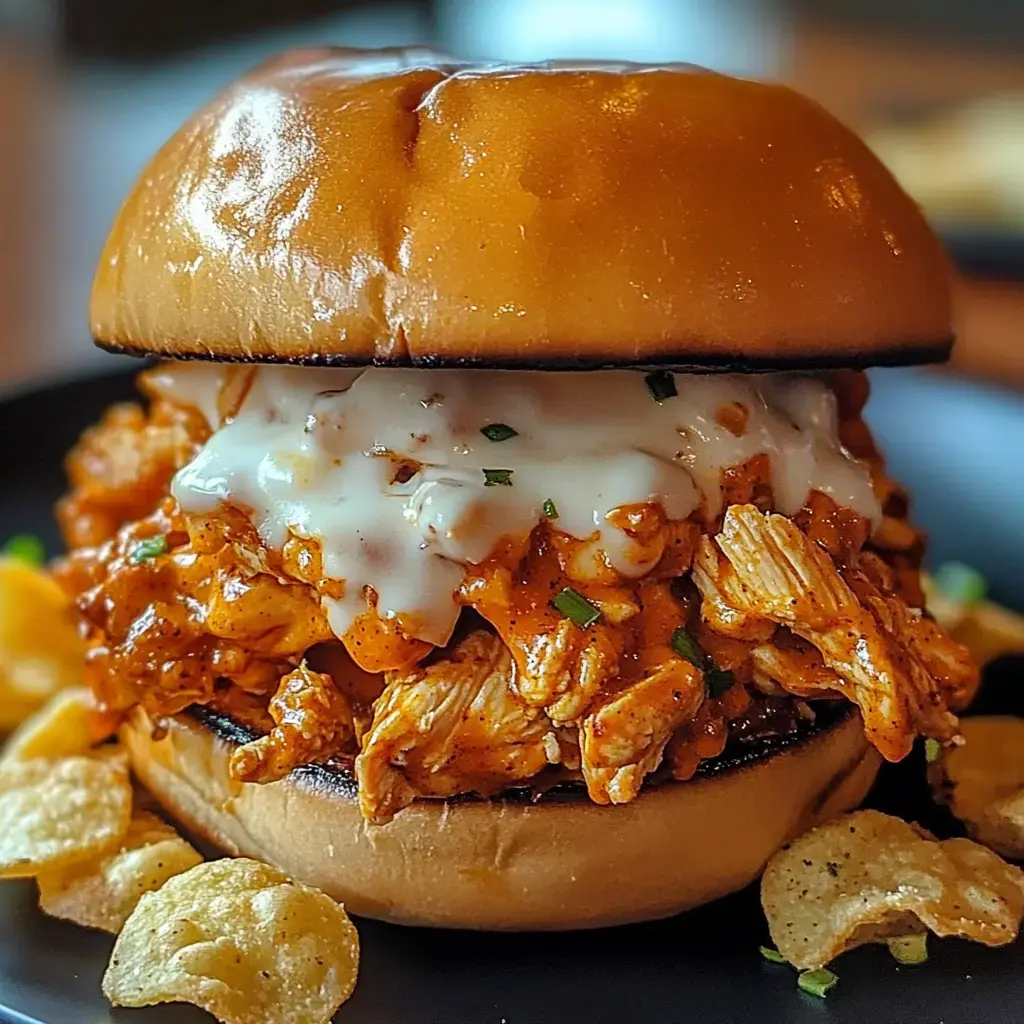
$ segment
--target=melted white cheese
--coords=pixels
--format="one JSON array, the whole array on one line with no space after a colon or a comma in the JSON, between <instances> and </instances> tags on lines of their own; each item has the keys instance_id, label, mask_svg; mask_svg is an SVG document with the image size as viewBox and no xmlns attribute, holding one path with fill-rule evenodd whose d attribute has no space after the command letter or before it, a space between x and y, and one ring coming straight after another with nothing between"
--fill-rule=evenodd
<instances>
[{"instance_id":1,"label":"melted white cheese","mask_svg":"<svg viewBox=\"0 0 1024 1024\"><path fill-rule=\"evenodd\" d=\"M671 519L686 519L705 497L712 511L720 505L720 472L762 453L769 456L778 511L795 515L814 489L874 520L880 515L867 468L843 451L838 440L835 396L820 380L782 375L674 375L677 396L654 402L641 371L572 372L261 367L235 418L218 428L194 460L173 479L172 493L186 512L211 513L223 502L245 509L266 544L279 549L290 532L321 542L325 576L345 582L343 599L324 599L331 626L340 637L366 607L365 587L373 587L380 616L398 616L409 633L434 643L446 642L459 612L453 596L463 577L463 564L484 561L504 536L525 536L544 515L545 500L555 503L557 528L605 552L613 566L627 576L640 576L652 567L636 544L604 517L625 503L658 502ZM730 401L742 404L749 414L745 432L739 438L717 423L716 410ZM488 424L509 425L518 435L496 443L480 432ZM415 461L420 469L403 482L395 482L395 456ZM487 486L484 469L510 471L511 486ZM203 409L210 410L209 389L199 388ZM166 390L180 400L182 390L169 383ZM189 368L189 387L198 384Z\"/></svg>"}]
</instances>

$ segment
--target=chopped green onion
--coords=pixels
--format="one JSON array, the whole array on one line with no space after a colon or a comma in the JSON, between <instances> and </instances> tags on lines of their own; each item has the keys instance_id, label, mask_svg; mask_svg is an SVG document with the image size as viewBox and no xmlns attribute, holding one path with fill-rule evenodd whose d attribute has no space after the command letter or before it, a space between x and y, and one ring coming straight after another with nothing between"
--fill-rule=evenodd
<instances>
[{"instance_id":1,"label":"chopped green onion","mask_svg":"<svg viewBox=\"0 0 1024 1024\"><path fill-rule=\"evenodd\" d=\"M5 543L2 549L2 553L7 556L30 565L39 565L43 563L45 556L44 544L36 536L28 534L20 534L12 537Z\"/></svg>"},{"instance_id":2,"label":"chopped green onion","mask_svg":"<svg viewBox=\"0 0 1024 1024\"><path fill-rule=\"evenodd\" d=\"M832 971L825 969L801 972L798 977L798 986L801 990L819 998L824 998L831 989L835 987L838 982L838 977Z\"/></svg>"},{"instance_id":3,"label":"chopped green onion","mask_svg":"<svg viewBox=\"0 0 1024 1024\"><path fill-rule=\"evenodd\" d=\"M708 688L709 695L713 698L720 698L732 687L734 680L732 672L712 666L705 671L705 677Z\"/></svg>"},{"instance_id":4,"label":"chopped green onion","mask_svg":"<svg viewBox=\"0 0 1024 1024\"><path fill-rule=\"evenodd\" d=\"M909 965L915 965L924 963L928 961L927 940L927 934L923 933L888 939L886 943L891 954L900 964Z\"/></svg>"},{"instance_id":5,"label":"chopped green onion","mask_svg":"<svg viewBox=\"0 0 1024 1024\"><path fill-rule=\"evenodd\" d=\"M670 642L672 649L679 655L704 672L709 696L713 698L720 698L733 684L734 680L732 672L718 668L683 627L677 627L673 632Z\"/></svg>"},{"instance_id":6,"label":"chopped green onion","mask_svg":"<svg viewBox=\"0 0 1024 1024\"><path fill-rule=\"evenodd\" d=\"M778 964L784 964L789 963L779 952L773 948L760 945L759 950L762 957L767 961Z\"/></svg>"},{"instance_id":7,"label":"chopped green onion","mask_svg":"<svg viewBox=\"0 0 1024 1024\"><path fill-rule=\"evenodd\" d=\"M941 755L941 744L937 739L930 737L925 739L925 758L928 763L933 763L937 761Z\"/></svg>"},{"instance_id":8,"label":"chopped green onion","mask_svg":"<svg viewBox=\"0 0 1024 1024\"><path fill-rule=\"evenodd\" d=\"M707 658L696 642L683 627L679 627L674 630L670 640L670 644L674 651L697 667L703 670L706 666Z\"/></svg>"},{"instance_id":9,"label":"chopped green onion","mask_svg":"<svg viewBox=\"0 0 1024 1024\"><path fill-rule=\"evenodd\" d=\"M601 613L597 607L572 588L565 587L551 600L555 608L581 628L585 629L592 625L600 619Z\"/></svg>"},{"instance_id":10,"label":"chopped green onion","mask_svg":"<svg viewBox=\"0 0 1024 1024\"><path fill-rule=\"evenodd\" d=\"M514 429L506 424L500 423L489 424L481 428L481 433L489 440L493 442L501 442L517 436L518 432Z\"/></svg>"},{"instance_id":11,"label":"chopped green onion","mask_svg":"<svg viewBox=\"0 0 1024 1024\"><path fill-rule=\"evenodd\" d=\"M485 486L512 486L512 470L504 469L482 469L485 480Z\"/></svg>"},{"instance_id":12,"label":"chopped green onion","mask_svg":"<svg viewBox=\"0 0 1024 1024\"><path fill-rule=\"evenodd\" d=\"M545 516L550 519L557 519L559 516L557 508L554 502L550 498L546 498L543 503L542 508Z\"/></svg>"},{"instance_id":13,"label":"chopped green onion","mask_svg":"<svg viewBox=\"0 0 1024 1024\"><path fill-rule=\"evenodd\" d=\"M967 606L972 606L981 602L987 594L987 582L982 574L972 567L958 561L949 561L939 566L934 575L934 580L942 594L951 600Z\"/></svg>"},{"instance_id":14,"label":"chopped green onion","mask_svg":"<svg viewBox=\"0 0 1024 1024\"><path fill-rule=\"evenodd\" d=\"M678 392L674 378L670 372L662 370L650 373L645 376L645 383L652 397L659 405L669 398L676 397Z\"/></svg>"},{"instance_id":15,"label":"chopped green onion","mask_svg":"<svg viewBox=\"0 0 1024 1024\"><path fill-rule=\"evenodd\" d=\"M159 535L141 541L134 546L129 556L129 561L133 564L137 565L166 553L169 548L167 536Z\"/></svg>"}]
</instances>

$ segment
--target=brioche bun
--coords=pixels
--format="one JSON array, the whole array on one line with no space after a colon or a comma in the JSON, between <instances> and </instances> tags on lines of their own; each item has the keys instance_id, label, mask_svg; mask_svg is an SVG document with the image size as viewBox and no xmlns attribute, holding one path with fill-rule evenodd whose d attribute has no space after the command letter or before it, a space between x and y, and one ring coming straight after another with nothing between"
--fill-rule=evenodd
<instances>
[{"instance_id":1,"label":"brioche bun","mask_svg":"<svg viewBox=\"0 0 1024 1024\"><path fill-rule=\"evenodd\" d=\"M101 258L92 294L91 326L98 343L112 350L181 358L330 364L467 365L547 368L658 364L695 368L762 369L908 363L946 358L952 336L947 260L923 216L865 144L823 109L785 87L735 79L695 68L628 65L454 67L422 53L327 49L291 54L246 76L198 113L158 152L121 209Z\"/></svg>"},{"instance_id":2,"label":"brioche bun","mask_svg":"<svg viewBox=\"0 0 1024 1024\"><path fill-rule=\"evenodd\" d=\"M310 766L265 786L231 781L228 764L233 749L254 734L222 714L199 709L169 720L166 734L155 740L151 721L138 709L121 731L138 777L172 816L228 853L260 859L342 901L355 914L403 924L496 930L564 930L626 923L668 916L740 889L758 876L769 856L793 835L860 804L877 771L880 756L867 744L857 709L845 706L832 723L790 746L780 743L691 781L648 786L634 802L613 808L594 805L582 794L548 795L533 803L507 794L492 800L417 801L384 826L368 825L360 815L353 776L340 766Z\"/></svg>"}]
</instances>

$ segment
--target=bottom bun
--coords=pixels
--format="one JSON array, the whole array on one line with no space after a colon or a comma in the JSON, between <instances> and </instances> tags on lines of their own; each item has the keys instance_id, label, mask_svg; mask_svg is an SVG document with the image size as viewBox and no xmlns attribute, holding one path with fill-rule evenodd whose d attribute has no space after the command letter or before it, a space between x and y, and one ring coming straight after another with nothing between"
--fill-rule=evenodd
<instances>
[{"instance_id":1,"label":"bottom bun","mask_svg":"<svg viewBox=\"0 0 1024 1024\"><path fill-rule=\"evenodd\" d=\"M331 895L356 914L404 924L497 930L573 929L597 927L666 917L737 890L756 878L773 852L797 834L860 803L874 779L880 759L866 741L857 709L847 706L830 723L795 741L776 741L712 764L694 780L647 786L636 801L622 806L595 806L584 794L551 792L535 803L512 793L489 800L418 801L385 826L368 825L360 815L352 774L342 765L309 766L280 781L262 785L237 783L229 775L229 759L236 746L252 737L249 730L221 714L200 710L168 720L166 733L155 733L149 720L138 711L122 732L138 776L171 815L227 852L257 858Z\"/></svg>"}]
</instances>

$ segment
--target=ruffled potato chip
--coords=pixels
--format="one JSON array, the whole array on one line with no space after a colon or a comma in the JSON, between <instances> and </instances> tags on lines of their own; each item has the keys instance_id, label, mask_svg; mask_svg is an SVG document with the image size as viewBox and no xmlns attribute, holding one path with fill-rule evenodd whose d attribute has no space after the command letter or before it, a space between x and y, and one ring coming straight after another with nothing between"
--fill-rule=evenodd
<instances>
[{"instance_id":1,"label":"ruffled potato chip","mask_svg":"<svg viewBox=\"0 0 1024 1024\"><path fill-rule=\"evenodd\" d=\"M112 722L106 722L97 709L89 691L83 687L73 687L58 693L44 706L23 722L9 739L3 749L3 758L22 760L75 756L84 754L112 733Z\"/></svg>"},{"instance_id":2,"label":"ruffled potato chip","mask_svg":"<svg viewBox=\"0 0 1024 1024\"><path fill-rule=\"evenodd\" d=\"M203 857L172 828L153 814L138 810L133 816L128 831L115 850L101 857L37 876L41 909L49 915L116 934L120 931L143 894L159 889L170 878L202 863Z\"/></svg>"},{"instance_id":3,"label":"ruffled potato chip","mask_svg":"<svg viewBox=\"0 0 1024 1024\"><path fill-rule=\"evenodd\" d=\"M46 702L52 694L65 687L81 681L84 646L77 633L67 597L46 572L16 559L0 557L0 732L9 731Z\"/></svg>"},{"instance_id":4,"label":"ruffled potato chip","mask_svg":"<svg viewBox=\"0 0 1024 1024\"><path fill-rule=\"evenodd\" d=\"M954 815L965 823L968 833L976 840L1006 856L1024 858L1024 719L1006 716L979 716L961 720L962 745L944 749L937 760L929 766L928 777L936 799L949 805Z\"/></svg>"},{"instance_id":5,"label":"ruffled potato chip","mask_svg":"<svg viewBox=\"0 0 1024 1024\"><path fill-rule=\"evenodd\" d=\"M327 1024L354 987L358 969L358 934L342 907L320 891L289 881L285 875L266 865L249 859L224 859L203 864L170 879L160 890L143 896L118 938L103 980L103 992L114 1005L139 1007L167 1002L189 1002L205 1009L226 1024Z\"/></svg>"},{"instance_id":6,"label":"ruffled potato chip","mask_svg":"<svg viewBox=\"0 0 1024 1024\"><path fill-rule=\"evenodd\" d=\"M94 857L113 847L125 834L130 823L132 796L127 761L123 754L101 757L75 757L52 760L38 758L25 761L9 760L0 764L0 877L28 877Z\"/></svg>"},{"instance_id":7,"label":"ruffled potato chip","mask_svg":"<svg viewBox=\"0 0 1024 1024\"><path fill-rule=\"evenodd\" d=\"M786 960L801 969L819 969L844 951L862 944L919 932L926 928L940 936L958 936L993 946L1009 943L1016 937L1024 909L1024 873L973 841L960 838L940 842L900 819L866 809L831 821L801 836L778 852L769 862L762 879L761 896L774 945Z\"/></svg>"}]
</instances>

